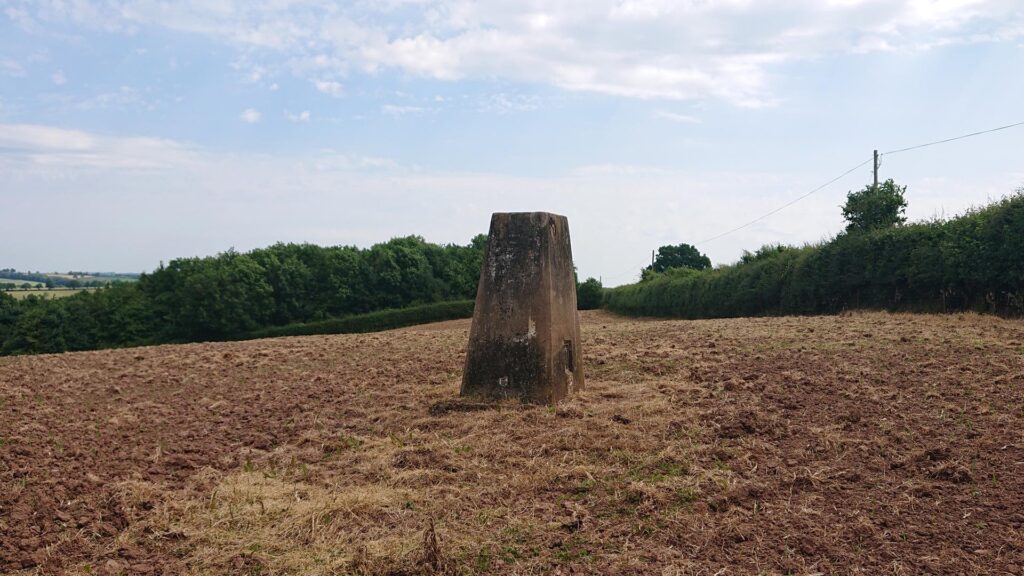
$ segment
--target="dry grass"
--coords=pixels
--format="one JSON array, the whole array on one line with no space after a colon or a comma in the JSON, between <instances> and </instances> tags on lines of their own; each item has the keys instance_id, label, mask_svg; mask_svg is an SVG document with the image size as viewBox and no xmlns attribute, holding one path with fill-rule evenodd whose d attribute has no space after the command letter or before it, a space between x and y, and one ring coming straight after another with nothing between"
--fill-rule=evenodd
<instances>
[{"instance_id":1,"label":"dry grass","mask_svg":"<svg viewBox=\"0 0 1024 576\"><path fill-rule=\"evenodd\" d=\"M207 566L213 574L240 565L261 566L275 573L333 574L347 570L371 557L386 557L400 560L418 550L417 535L387 530L411 495L408 491L379 486L356 486L329 488L306 482L279 471L239 471L218 479L207 493L173 506L172 526L179 526L191 535L195 548L192 558L200 573Z\"/></svg>"}]
</instances>

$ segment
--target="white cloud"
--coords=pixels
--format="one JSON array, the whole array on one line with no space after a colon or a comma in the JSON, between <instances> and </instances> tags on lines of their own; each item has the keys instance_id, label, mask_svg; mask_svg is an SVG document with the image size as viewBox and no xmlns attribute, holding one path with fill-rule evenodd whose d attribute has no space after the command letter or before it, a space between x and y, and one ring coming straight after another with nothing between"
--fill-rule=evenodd
<instances>
[{"instance_id":1,"label":"white cloud","mask_svg":"<svg viewBox=\"0 0 1024 576\"><path fill-rule=\"evenodd\" d=\"M9 59L0 59L0 75L15 77L22 77L26 74L23 66L15 60Z\"/></svg>"},{"instance_id":2,"label":"white cloud","mask_svg":"<svg viewBox=\"0 0 1024 576\"><path fill-rule=\"evenodd\" d=\"M333 149L322 149L310 158L310 167L320 173L332 172L377 171L385 170L394 173L405 172L405 169L392 159L388 158L341 152Z\"/></svg>"},{"instance_id":3,"label":"white cloud","mask_svg":"<svg viewBox=\"0 0 1024 576\"><path fill-rule=\"evenodd\" d=\"M253 108L248 108L240 114L240 119L245 122L251 124L258 123L261 119L261 113Z\"/></svg>"},{"instance_id":4,"label":"white cloud","mask_svg":"<svg viewBox=\"0 0 1024 576\"><path fill-rule=\"evenodd\" d=\"M0 125L0 149L16 152L23 151L83 151L93 149L96 144L96 138L84 132L45 126L33 125Z\"/></svg>"},{"instance_id":5,"label":"white cloud","mask_svg":"<svg viewBox=\"0 0 1024 576\"><path fill-rule=\"evenodd\" d=\"M5 8L4 13L10 20L26 31L33 31L35 28L35 23L27 8L16 8L12 6Z\"/></svg>"},{"instance_id":6,"label":"white cloud","mask_svg":"<svg viewBox=\"0 0 1024 576\"><path fill-rule=\"evenodd\" d=\"M250 83L255 83L259 82L267 75L268 71L265 66L257 62L253 62L250 56L245 55L230 63L231 67L240 72L244 81Z\"/></svg>"},{"instance_id":7,"label":"white cloud","mask_svg":"<svg viewBox=\"0 0 1024 576\"><path fill-rule=\"evenodd\" d=\"M422 107L406 105L398 105L386 104L381 106L381 113L391 116L396 117L412 114L417 114L426 111Z\"/></svg>"},{"instance_id":8,"label":"white cloud","mask_svg":"<svg viewBox=\"0 0 1024 576\"><path fill-rule=\"evenodd\" d=\"M157 102L147 100L139 90L129 86L120 86L117 90L103 93L84 98L75 103L74 106L82 110L123 109L134 107L141 107L151 111L157 107Z\"/></svg>"},{"instance_id":9,"label":"white cloud","mask_svg":"<svg viewBox=\"0 0 1024 576\"><path fill-rule=\"evenodd\" d=\"M343 95L343 85L336 81L330 80L314 79L313 84L318 91L335 97L339 97Z\"/></svg>"},{"instance_id":10,"label":"white cloud","mask_svg":"<svg viewBox=\"0 0 1024 576\"><path fill-rule=\"evenodd\" d=\"M569 216L576 260L582 276L602 276L609 286L634 279L652 248L671 243L699 241L766 213L820 183L823 174L772 172L710 172L635 165L591 165L545 176L523 177L498 173L434 171L403 166L391 159L329 149L292 156L224 152L159 138L111 136L48 126L0 124L0 196L34 199L4 206L8 233L15 237L32 233L39 205L47 205L50 224L84 241L68 244L62 235L38 236L32 244L0 243L0 259L18 267L64 268L108 257L110 264L90 267L151 269L159 260L196 254L211 254L231 246L244 249L285 241L366 245L398 235L418 233L433 241L464 243L486 228L491 212L549 210ZM821 239L842 229L838 206L845 191L861 182L854 175L749 228L701 247L717 263L736 259L741 251L772 242L799 243ZM1012 172L994 170L978 181L938 179L921 176L903 181L914 190L914 219L942 212L948 216L1014 190L1024 177L1016 166ZM102 204L104 228L119 233L95 234L95 221L81 216L94 213ZM137 241L126 251L123 236L130 232ZM53 258L68 258L62 266Z\"/></svg>"},{"instance_id":11,"label":"white cloud","mask_svg":"<svg viewBox=\"0 0 1024 576\"><path fill-rule=\"evenodd\" d=\"M657 118L664 119L679 123L697 124L701 122L700 118L690 115L683 114L662 110L658 110L653 114Z\"/></svg>"},{"instance_id":12,"label":"white cloud","mask_svg":"<svg viewBox=\"0 0 1024 576\"><path fill-rule=\"evenodd\" d=\"M526 112L536 110L540 104L540 100L538 97L529 95L512 95L504 93L499 93L488 96L480 101L479 108L482 111L491 112L499 114L507 114L513 112Z\"/></svg>"},{"instance_id":13,"label":"white cloud","mask_svg":"<svg viewBox=\"0 0 1024 576\"><path fill-rule=\"evenodd\" d=\"M644 99L678 100L716 98L741 106L773 105L773 76L788 62L852 52L924 50L954 42L1018 41L1024 17L1016 0L895 0L888 2L852 0L722 0L718 2L665 0L584 0L556 3L539 0L420 0L413 2L372 1L338 4L309 0L201 3L195 2L159 3L146 0L112 0L98 5L69 0L52 0L39 4L23 1L16 10L18 19L68 20L96 28L132 31L141 26L157 26L206 36L236 47L243 56L258 61L257 76L278 67L310 80L319 91L336 96L342 94L339 79L357 72L375 74L388 70L440 80L498 79Z\"/></svg>"},{"instance_id":14,"label":"white cloud","mask_svg":"<svg viewBox=\"0 0 1024 576\"><path fill-rule=\"evenodd\" d=\"M60 69L51 75L51 79L54 84L58 86L61 86L67 83L66 75Z\"/></svg>"},{"instance_id":15,"label":"white cloud","mask_svg":"<svg viewBox=\"0 0 1024 576\"><path fill-rule=\"evenodd\" d=\"M287 119L292 122L299 123L305 123L309 121L311 116L308 110L303 111L299 113L293 113L289 111L285 110L284 114Z\"/></svg>"},{"instance_id":16,"label":"white cloud","mask_svg":"<svg viewBox=\"0 0 1024 576\"><path fill-rule=\"evenodd\" d=\"M172 166L182 167L196 164L198 158L191 147L168 139L145 137L111 137L75 130L42 125L20 124L0 124L0 165L12 170L19 166L22 171L38 166L40 174L59 174L60 170L72 168L109 169L149 169Z\"/></svg>"}]
</instances>

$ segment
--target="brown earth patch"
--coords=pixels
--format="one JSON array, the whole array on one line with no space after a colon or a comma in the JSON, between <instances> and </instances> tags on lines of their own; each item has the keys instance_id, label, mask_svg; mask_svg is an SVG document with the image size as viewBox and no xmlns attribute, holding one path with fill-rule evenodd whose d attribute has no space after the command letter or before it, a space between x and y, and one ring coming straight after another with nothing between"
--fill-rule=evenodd
<instances>
[{"instance_id":1,"label":"brown earth patch","mask_svg":"<svg viewBox=\"0 0 1024 576\"><path fill-rule=\"evenodd\" d=\"M317 336L0 359L0 574L422 574L426 573L785 574L1024 574L1024 323L977 315L924 316L874 313L832 317L681 321L633 320L593 311L582 316L587 391L557 407L479 406L457 400L468 321L364 335Z\"/></svg>"}]
</instances>

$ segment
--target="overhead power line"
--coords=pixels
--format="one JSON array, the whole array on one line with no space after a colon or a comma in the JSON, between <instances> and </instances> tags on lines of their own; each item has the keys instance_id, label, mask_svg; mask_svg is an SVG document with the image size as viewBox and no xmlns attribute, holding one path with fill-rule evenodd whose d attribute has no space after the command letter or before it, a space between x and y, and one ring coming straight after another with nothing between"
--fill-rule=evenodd
<instances>
[{"instance_id":1,"label":"overhead power line","mask_svg":"<svg viewBox=\"0 0 1024 576\"><path fill-rule=\"evenodd\" d=\"M712 237L697 242L693 245L700 245L723 237L745 228L769 217L825 188L835 182L873 161L873 158L869 158L823 184L781 206L750 221L742 225Z\"/></svg>"},{"instance_id":2,"label":"overhead power line","mask_svg":"<svg viewBox=\"0 0 1024 576\"><path fill-rule=\"evenodd\" d=\"M719 234L694 243L697 246L716 240L748 227L769 217L787 208L816 193L869 163L874 162L875 177L877 186L877 170L881 163L881 156L895 154L946 143L1021 126L1024 126L1024 121L961 135L954 137L915 145L880 153L876 150L873 156L821 185L798 197L746 223ZM616 278L624 276L627 272L608 277Z\"/></svg>"},{"instance_id":3,"label":"overhead power line","mask_svg":"<svg viewBox=\"0 0 1024 576\"><path fill-rule=\"evenodd\" d=\"M783 205L744 224L735 228L712 237L697 242L692 245L697 246L718 239L754 224L792 205L817 192L873 161L875 158L869 158L825 183ZM623 272L607 277L610 279L620 278L625 275L631 273L635 274L637 272Z\"/></svg>"},{"instance_id":4,"label":"overhead power line","mask_svg":"<svg viewBox=\"0 0 1024 576\"><path fill-rule=\"evenodd\" d=\"M882 153L883 155L894 154L945 143L963 139L975 136L1007 129L1024 125L1024 122L1019 122L1007 125L954 137L927 143L912 146Z\"/></svg>"},{"instance_id":5,"label":"overhead power line","mask_svg":"<svg viewBox=\"0 0 1024 576\"><path fill-rule=\"evenodd\" d=\"M699 241L694 244L696 246L710 242L731 234L767 218L812 195L874 160L876 172L879 164L879 157L932 146L1016 127L1024 126L1024 121L1015 123L945 139L916 145L889 151L877 155L863 162L816 188L775 209L760 216L742 225L712 237Z\"/></svg>"}]
</instances>

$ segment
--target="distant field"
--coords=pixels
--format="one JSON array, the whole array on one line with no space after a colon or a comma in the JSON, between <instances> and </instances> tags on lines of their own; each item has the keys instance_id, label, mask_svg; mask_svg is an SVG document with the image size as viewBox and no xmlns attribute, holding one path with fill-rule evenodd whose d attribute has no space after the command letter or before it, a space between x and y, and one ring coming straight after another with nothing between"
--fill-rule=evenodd
<instances>
[{"instance_id":1,"label":"distant field","mask_svg":"<svg viewBox=\"0 0 1024 576\"><path fill-rule=\"evenodd\" d=\"M20 286L26 283L30 284L34 286L41 286L44 284L40 282L29 281L25 280L20 280L5 278L0 278L0 284L12 284Z\"/></svg>"},{"instance_id":2,"label":"distant field","mask_svg":"<svg viewBox=\"0 0 1024 576\"><path fill-rule=\"evenodd\" d=\"M138 277L115 275L90 275L86 274L80 275L73 275L53 273L49 273L45 276L66 280L76 280L84 282L89 281L137 281Z\"/></svg>"},{"instance_id":3,"label":"distant field","mask_svg":"<svg viewBox=\"0 0 1024 576\"><path fill-rule=\"evenodd\" d=\"M14 290L5 292L17 299L23 299L31 295L41 296L53 298L61 298L70 296L76 293L88 290L94 290L94 288L81 288L73 289L58 288L54 289L44 289Z\"/></svg>"}]
</instances>

